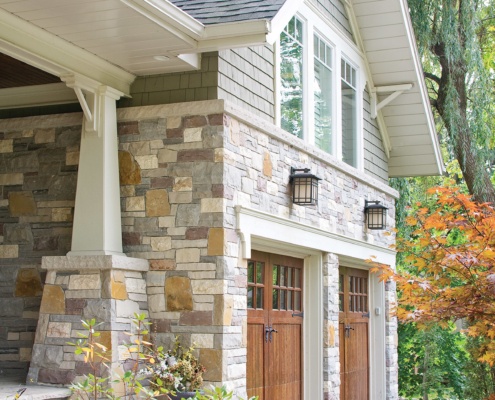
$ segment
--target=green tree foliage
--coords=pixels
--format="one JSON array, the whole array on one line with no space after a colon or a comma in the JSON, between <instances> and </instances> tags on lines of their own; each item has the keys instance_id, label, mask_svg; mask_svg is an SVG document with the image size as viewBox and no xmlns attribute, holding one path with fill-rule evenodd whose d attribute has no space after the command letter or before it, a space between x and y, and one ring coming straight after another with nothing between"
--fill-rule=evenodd
<instances>
[{"instance_id":1,"label":"green tree foliage","mask_svg":"<svg viewBox=\"0 0 495 400\"><path fill-rule=\"evenodd\" d=\"M454 329L453 325L444 330L438 326L432 326L427 329L418 329L414 323L399 324L399 363L401 367L399 371L399 392L401 396L427 399L431 398L444 399L465 399L464 390L466 385L465 370L468 359L465 349L466 337Z\"/></svg>"},{"instance_id":2,"label":"green tree foliage","mask_svg":"<svg viewBox=\"0 0 495 400\"><path fill-rule=\"evenodd\" d=\"M495 203L495 190L490 178L491 172L493 137L490 129L493 124L491 117L493 95L489 79L493 61L493 49L488 47L493 39L490 15L493 5L483 0L409 0L411 16L423 62L431 102L445 129L445 143L451 157L457 160L470 193L479 201Z\"/></svg>"}]
</instances>

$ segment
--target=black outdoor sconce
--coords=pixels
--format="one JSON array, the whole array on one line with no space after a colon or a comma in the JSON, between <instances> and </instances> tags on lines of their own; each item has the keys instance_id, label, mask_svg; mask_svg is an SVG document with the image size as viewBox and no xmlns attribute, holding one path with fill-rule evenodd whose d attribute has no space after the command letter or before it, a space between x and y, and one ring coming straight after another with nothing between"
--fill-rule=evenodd
<instances>
[{"instance_id":1,"label":"black outdoor sconce","mask_svg":"<svg viewBox=\"0 0 495 400\"><path fill-rule=\"evenodd\" d=\"M310 168L296 169L291 167L291 171L289 183L292 185L292 201L294 204L305 205L316 205L318 201L318 181L322 179L310 173Z\"/></svg>"},{"instance_id":2,"label":"black outdoor sconce","mask_svg":"<svg viewBox=\"0 0 495 400\"><path fill-rule=\"evenodd\" d=\"M385 229L386 225L386 217L388 209L382 205L381 205L379 201L371 201L365 200L365 206L364 210L365 214L365 218L368 229L376 230L380 230Z\"/></svg>"}]
</instances>

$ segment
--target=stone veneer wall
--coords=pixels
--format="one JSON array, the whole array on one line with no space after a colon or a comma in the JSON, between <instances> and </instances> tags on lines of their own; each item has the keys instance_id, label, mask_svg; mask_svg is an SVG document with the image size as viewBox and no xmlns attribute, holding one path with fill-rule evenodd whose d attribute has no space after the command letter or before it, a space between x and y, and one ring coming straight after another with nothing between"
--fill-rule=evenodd
<instances>
[{"instance_id":1,"label":"stone veneer wall","mask_svg":"<svg viewBox=\"0 0 495 400\"><path fill-rule=\"evenodd\" d=\"M0 292L0 376L12 375L25 376L30 359L39 311L45 273L41 269L41 257L47 255L65 255L70 249L80 135L80 123L65 125L58 123L56 116L0 121Z\"/></svg>"},{"instance_id":2,"label":"stone veneer wall","mask_svg":"<svg viewBox=\"0 0 495 400\"><path fill-rule=\"evenodd\" d=\"M124 250L130 256L151 260L147 279L150 317L155 324L155 335L159 342L169 344L175 334L180 334L186 343L195 342L201 360L207 367L206 380L213 382L226 382L240 394L245 386L246 339L246 266L239 260L240 248L234 206L239 205L263 211L346 236L387 247L393 238L364 230L363 211L365 197L380 200L389 208L389 223L393 225L394 199L385 185L351 169L343 163L329 164L324 153L307 145L276 127L226 102L213 101L121 110L119 121L121 172L122 194ZM337 257L329 255L324 267L329 286L326 290L325 375L327 393L334 393L339 381L338 346L338 290ZM321 179L318 207L302 207L291 204L288 183L291 166L298 167L308 166Z\"/></svg>"},{"instance_id":3,"label":"stone veneer wall","mask_svg":"<svg viewBox=\"0 0 495 400\"><path fill-rule=\"evenodd\" d=\"M245 386L246 338L246 265L239 260L240 248L234 206L242 205L353 238L387 247L393 238L364 230L363 211L365 197L380 200L389 208L389 224L393 227L394 203L393 192L384 184L341 163L328 161L328 156L269 123L227 102L211 101L122 109L118 111L119 152L122 206L122 223L124 250L128 256L149 260L150 270L146 275L149 315L154 325L154 338L167 346L178 333L185 344L196 343L198 354L208 370L205 376L206 381L227 383L242 396ZM71 209L57 197L50 197L52 203L40 203L47 198L69 188L64 171L76 156L80 128L73 128L81 118L80 114L62 116L1 122L0 131L24 141L35 142L37 129L32 134L22 126L41 125L36 145L21 157L58 157L47 164L60 168L54 176L43 180L49 186L39 194L34 187L38 176L45 177L45 161L35 170L26 160L23 165L29 173L13 172L18 164L11 162L7 175L0 175L6 191L14 182L21 193L31 190L38 214L13 220L14 224L30 222L31 231L43 227L33 221L45 221L47 230L48 243L67 243L66 248L39 251L44 255L66 254L70 238L60 239L70 228ZM326 397L336 393L339 381L337 311L338 256L331 254L324 256L325 305L324 364ZM71 290L94 290L87 287L71 286L71 274L63 272L50 274L47 284L60 287L66 297L66 312L50 320L53 330L42 320L44 346L61 339L69 327L63 324L76 324L72 310L78 318L92 314L83 307L72 306L78 297L71 294ZM300 167L307 166L322 179L318 207L301 207L291 204L288 183L291 166ZM394 320L389 320L387 326L387 367L390 399L396 391L396 341ZM14 286L20 263L30 248L8 243L0 247L11 272L10 285ZM17 344L23 347L28 361L40 298L32 310L24 311L25 297L19 311L32 317L30 342ZM74 366L68 354L53 350L46 366ZM4 331L0 343L4 346L17 337ZM394 301L393 287L387 293L388 305ZM11 295L5 297L6 304L20 302ZM39 362L47 347L34 354ZM40 255L33 262L39 275ZM70 325L71 336L78 329L78 325ZM2 320L13 321L19 317L5 316ZM47 142L40 142L45 135L52 139ZM41 288L41 277L33 281ZM109 293L103 286L98 294ZM75 141L67 145L67 135ZM59 188L59 181L66 182L66 186ZM58 222L61 214L67 221ZM109 282L101 275L100 282Z\"/></svg>"}]
</instances>

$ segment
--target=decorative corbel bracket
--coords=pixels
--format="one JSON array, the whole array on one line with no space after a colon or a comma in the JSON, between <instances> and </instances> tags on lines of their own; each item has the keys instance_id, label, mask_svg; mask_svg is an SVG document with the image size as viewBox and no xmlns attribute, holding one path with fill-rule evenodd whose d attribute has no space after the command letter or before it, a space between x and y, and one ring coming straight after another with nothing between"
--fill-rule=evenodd
<instances>
[{"instance_id":1,"label":"decorative corbel bracket","mask_svg":"<svg viewBox=\"0 0 495 400\"><path fill-rule=\"evenodd\" d=\"M84 115L83 130L85 133L96 134L100 137L103 131L106 116L105 101L105 97L109 97L116 100L123 96L123 93L84 76L74 74L62 75L61 79L68 87L73 89L81 106Z\"/></svg>"},{"instance_id":2,"label":"decorative corbel bracket","mask_svg":"<svg viewBox=\"0 0 495 400\"><path fill-rule=\"evenodd\" d=\"M371 116L373 119L377 118L378 112L381 109L386 106L403 93L413 88L413 84L408 82L407 84L403 84L386 86L376 87L371 90ZM386 98L379 102L377 96L384 93L390 93Z\"/></svg>"}]
</instances>

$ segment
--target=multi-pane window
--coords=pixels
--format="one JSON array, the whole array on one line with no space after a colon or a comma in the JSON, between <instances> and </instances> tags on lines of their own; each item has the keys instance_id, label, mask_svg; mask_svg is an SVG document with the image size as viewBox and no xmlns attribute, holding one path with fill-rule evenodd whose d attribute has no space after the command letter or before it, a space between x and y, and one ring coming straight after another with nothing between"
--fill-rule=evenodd
<instances>
[{"instance_id":1,"label":"multi-pane window","mask_svg":"<svg viewBox=\"0 0 495 400\"><path fill-rule=\"evenodd\" d=\"M315 145L319 148L329 153L332 153L332 97L334 94L332 88L332 49L318 36L314 34L314 121Z\"/></svg>"},{"instance_id":2,"label":"multi-pane window","mask_svg":"<svg viewBox=\"0 0 495 400\"><path fill-rule=\"evenodd\" d=\"M313 21L304 21L298 17L293 17L280 35L280 123L284 130L328 153L340 157L346 163L356 168L360 167L360 124L359 124L361 101L358 90L358 71L354 64L341 57L344 48L353 57L358 55L337 37L331 46L324 35L333 35ZM340 61L340 77L339 74L339 59Z\"/></svg>"},{"instance_id":3,"label":"multi-pane window","mask_svg":"<svg viewBox=\"0 0 495 400\"><path fill-rule=\"evenodd\" d=\"M356 168L358 163L357 156L357 143L358 139L357 124L357 111L356 74L356 69L345 60L341 59L341 77L342 131L342 157L343 161Z\"/></svg>"},{"instance_id":4,"label":"multi-pane window","mask_svg":"<svg viewBox=\"0 0 495 400\"><path fill-rule=\"evenodd\" d=\"M281 127L285 130L300 138L303 137L303 39L303 25L301 21L295 17L293 17L282 33L280 42L281 60L281 91L280 95L281 101Z\"/></svg>"}]
</instances>

